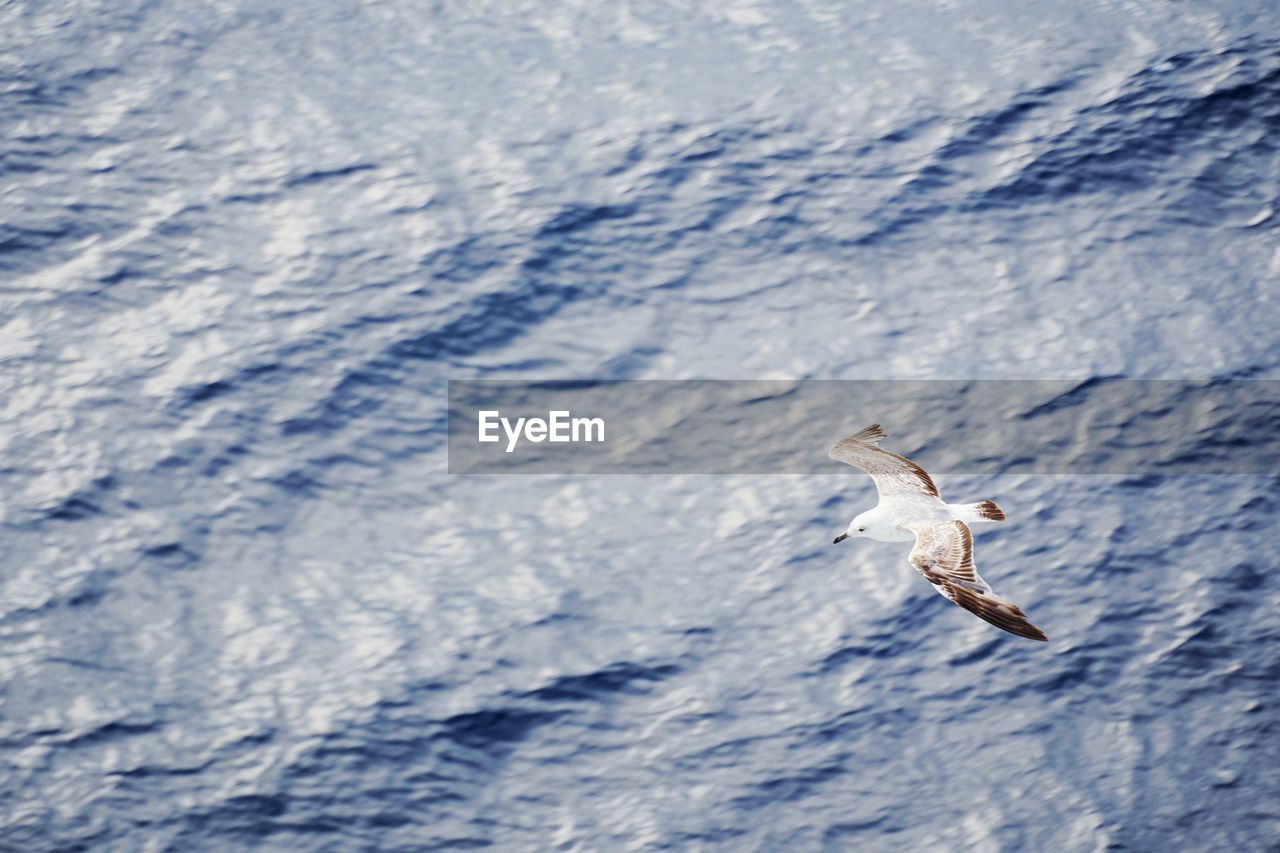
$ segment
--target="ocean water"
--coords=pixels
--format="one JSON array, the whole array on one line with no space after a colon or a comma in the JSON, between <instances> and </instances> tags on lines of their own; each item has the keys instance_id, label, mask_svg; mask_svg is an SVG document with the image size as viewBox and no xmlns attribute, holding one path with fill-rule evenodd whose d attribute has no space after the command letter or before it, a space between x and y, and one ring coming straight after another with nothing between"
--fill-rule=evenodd
<instances>
[{"instance_id":1,"label":"ocean water","mask_svg":"<svg viewBox=\"0 0 1280 853\"><path fill-rule=\"evenodd\" d=\"M1047 646L1003 635L935 595L891 544L829 542L875 495L860 475L459 476L447 474L447 379L1279 379L1280 14L1272 2L989 2L436 3L273 0L6 2L0 12L0 843L11 850L1262 850L1280 847L1280 484L1274 476L988 473L937 478L949 500L998 499L1011 520L976 532L979 568L1053 638ZM894 447L946 443L945 420L884 421ZM1195 458L1204 436L1188 431L1160 450Z\"/></svg>"}]
</instances>

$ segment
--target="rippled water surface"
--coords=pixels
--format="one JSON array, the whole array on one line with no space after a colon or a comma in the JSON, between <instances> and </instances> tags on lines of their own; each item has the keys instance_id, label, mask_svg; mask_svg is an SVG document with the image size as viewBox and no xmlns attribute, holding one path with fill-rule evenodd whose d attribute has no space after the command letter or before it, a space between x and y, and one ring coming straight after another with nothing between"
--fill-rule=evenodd
<instances>
[{"instance_id":1,"label":"rippled water surface","mask_svg":"<svg viewBox=\"0 0 1280 853\"><path fill-rule=\"evenodd\" d=\"M1275 477L1055 476L1007 473L938 479L952 501L997 498L1011 519L976 536L981 571L1053 637L1047 647L1003 635L932 593L894 544L829 542L875 496L869 479L850 476L457 477L446 474L446 378L1279 378L1280 13L1271 2L640 3L7 2L0 8L0 844L11 849L929 849L1048 850L1271 849L1280 843L1280 531ZM885 422L903 446L946 441L945 421ZM835 421L886 419L870 411L832 413ZM1193 457L1200 435L1167 438Z\"/></svg>"}]
</instances>

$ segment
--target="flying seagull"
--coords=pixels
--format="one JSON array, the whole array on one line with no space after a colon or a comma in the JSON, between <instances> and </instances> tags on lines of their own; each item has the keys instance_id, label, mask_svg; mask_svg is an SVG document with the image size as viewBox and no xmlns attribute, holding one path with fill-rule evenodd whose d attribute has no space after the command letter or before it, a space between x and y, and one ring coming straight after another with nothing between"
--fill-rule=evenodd
<instances>
[{"instance_id":1,"label":"flying seagull","mask_svg":"<svg viewBox=\"0 0 1280 853\"><path fill-rule=\"evenodd\" d=\"M888 435L879 424L874 424L836 443L827 453L830 458L861 469L872 477L880 497L877 506L856 516L834 544L851 537L864 537L886 542L909 541L916 543L907 558L940 595L997 627L1024 638L1047 642L1047 636L1032 624L1020 608L997 595L979 575L973 561L973 540L968 524L1006 520L1003 511L991 500L961 505L944 503L930 475L912 461L877 446Z\"/></svg>"}]
</instances>

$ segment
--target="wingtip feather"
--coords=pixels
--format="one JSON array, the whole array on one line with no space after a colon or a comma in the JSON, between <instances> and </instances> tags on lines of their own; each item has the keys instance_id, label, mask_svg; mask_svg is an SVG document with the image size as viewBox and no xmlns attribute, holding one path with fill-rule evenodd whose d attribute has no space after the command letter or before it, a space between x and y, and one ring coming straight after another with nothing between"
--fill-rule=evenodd
<instances>
[{"instance_id":1,"label":"wingtip feather","mask_svg":"<svg viewBox=\"0 0 1280 853\"><path fill-rule=\"evenodd\" d=\"M948 596L954 603L992 625L1017 636L1036 641L1047 642L1049 637L1031 622L1020 608L1010 602L977 594L969 590L950 584L947 586Z\"/></svg>"},{"instance_id":2,"label":"wingtip feather","mask_svg":"<svg viewBox=\"0 0 1280 853\"><path fill-rule=\"evenodd\" d=\"M887 433L878 421L850 436L847 441L865 444L873 444L887 437Z\"/></svg>"},{"instance_id":3,"label":"wingtip feather","mask_svg":"<svg viewBox=\"0 0 1280 853\"><path fill-rule=\"evenodd\" d=\"M854 451L859 447L876 446L881 439L885 438L887 434L881 425L876 423L838 441L828 449L828 457L837 461L848 461L842 457L841 451Z\"/></svg>"}]
</instances>

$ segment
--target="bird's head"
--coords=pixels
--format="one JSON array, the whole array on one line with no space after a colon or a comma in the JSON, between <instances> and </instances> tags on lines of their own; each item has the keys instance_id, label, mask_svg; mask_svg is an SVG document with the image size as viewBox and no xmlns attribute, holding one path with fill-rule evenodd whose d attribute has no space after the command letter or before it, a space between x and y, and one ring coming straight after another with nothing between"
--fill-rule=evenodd
<instances>
[{"instance_id":1,"label":"bird's head","mask_svg":"<svg viewBox=\"0 0 1280 853\"><path fill-rule=\"evenodd\" d=\"M863 515L860 515L851 521L846 531L834 539L833 544L838 544L848 538L867 537L867 523L863 520Z\"/></svg>"}]
</instances>

